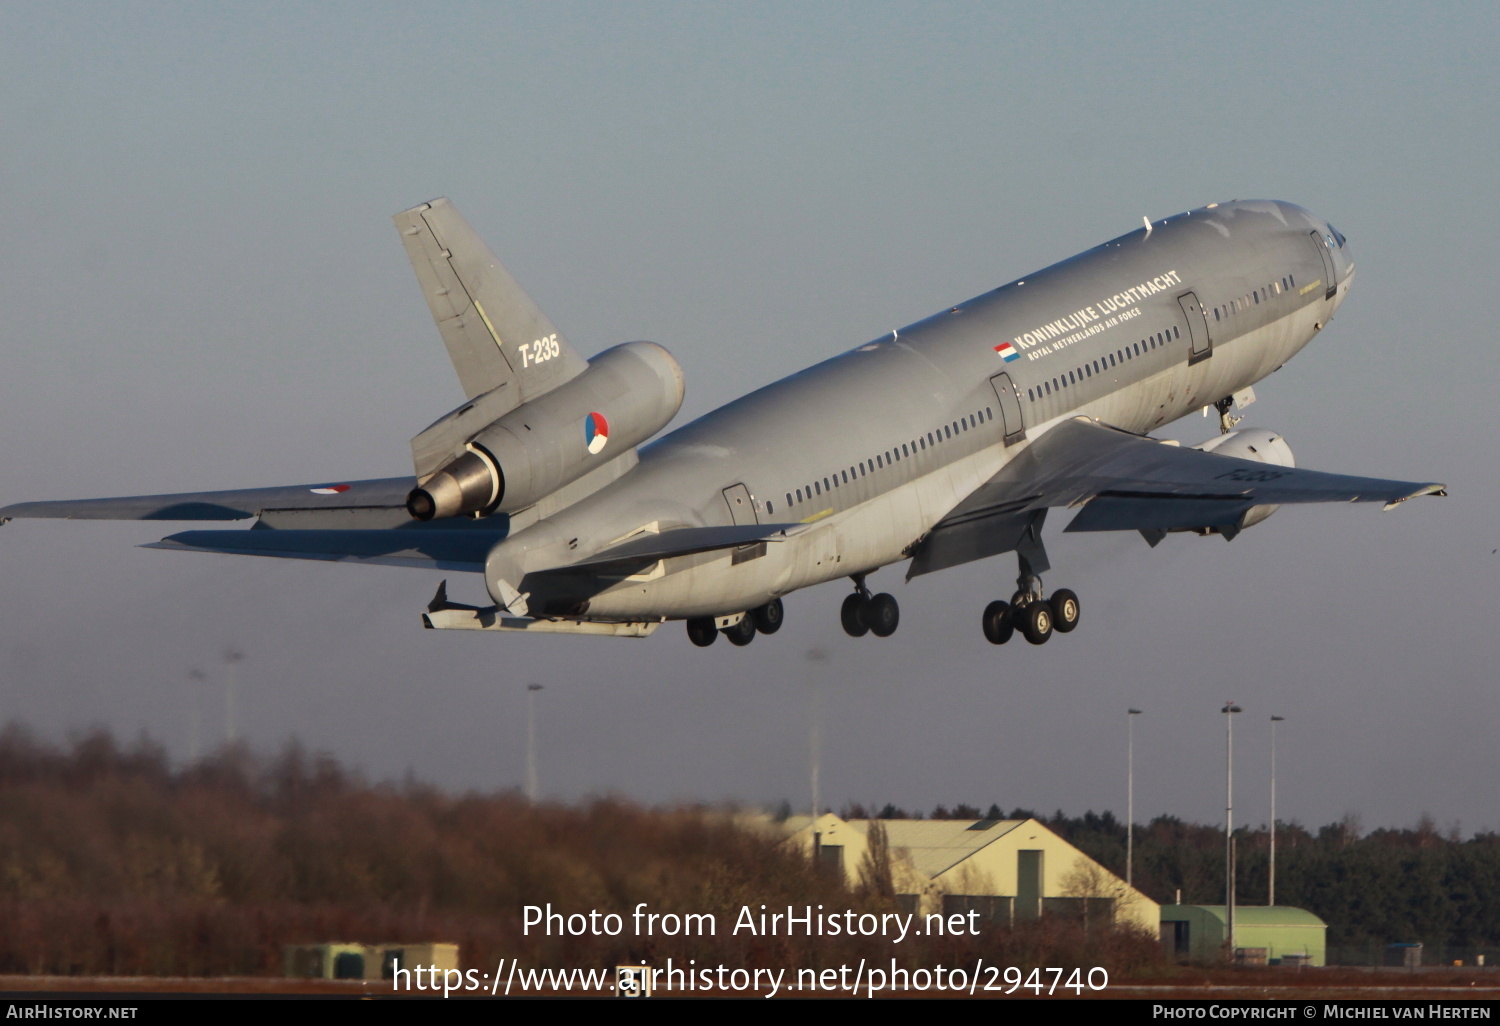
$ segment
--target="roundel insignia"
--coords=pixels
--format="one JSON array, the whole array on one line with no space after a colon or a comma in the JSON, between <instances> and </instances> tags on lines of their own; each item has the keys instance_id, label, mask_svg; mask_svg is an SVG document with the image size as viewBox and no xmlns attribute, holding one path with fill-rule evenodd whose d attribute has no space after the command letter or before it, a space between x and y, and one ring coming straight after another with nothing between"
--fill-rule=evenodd
<instances>
[{"instance_id":1,"label":"roundel insignia","mask_svg":"<svg viewBox=\"0 0 1500 1026\"><path fill-rule=\"evenodd\" d=\"M589 453L596 454L602 451L607 443L609 430L606 418L599 412L590 412L585 421L585 441Z\"/></svg>"}]
</instances>

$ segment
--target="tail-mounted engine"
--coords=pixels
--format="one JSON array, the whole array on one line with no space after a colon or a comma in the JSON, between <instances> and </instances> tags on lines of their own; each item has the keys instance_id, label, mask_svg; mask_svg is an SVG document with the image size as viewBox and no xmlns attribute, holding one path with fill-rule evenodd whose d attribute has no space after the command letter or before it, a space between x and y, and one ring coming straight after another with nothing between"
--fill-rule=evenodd
<instances>
[{"instance_id":1,"label":"tail-mounted engine","mask_svg":"<svg viewBox=\"0 0 1500 1026\"><path fill-rule=\"evenodd\" d=\"M439 421L414 440L414 453L430 452L424 438L462 440L428 463L439 468L425 474L418 465L419 485L408 495L407 510L418 520L519 511L653 436L675 417L684 396L684 376L678 362L663 348L651 342L633 342L609 349L590 360L588 368L558 387L507 412L472 434L455 434L452 428L484 402L483 396Z\"/></svg>"}]
</instances>

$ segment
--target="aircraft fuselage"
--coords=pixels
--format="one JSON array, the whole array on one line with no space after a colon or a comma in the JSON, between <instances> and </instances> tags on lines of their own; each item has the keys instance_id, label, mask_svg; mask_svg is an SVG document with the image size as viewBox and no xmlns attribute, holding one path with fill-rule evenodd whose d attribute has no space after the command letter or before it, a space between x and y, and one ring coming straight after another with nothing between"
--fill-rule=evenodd
<instances>
[{"instance_id":1,"label":"aircraft fuselage","mask_svg":"<svg viewBox=\"0 0 1500 1026\"><path fill-rule=\"evenodd\" d=\"M865 344L729 403L642 448L638 467L592 495L507 537L491 552L484 579L499 602L501 579L530 593L533 612L613 621L717 616L750 609L799 588L871 571L906 558L939 520L1055 424L1080 415L1140 434L1234 394L1277 370L1325 327L1350 287L1354 266L1342 238L1322 219L1289 203L1259 201L1218 204L1159 221ZM526 575L612 546L640 532L738 523L797 523L811 526L784 541L667 559L627 577Z\"/></svg>"}]
</instances>

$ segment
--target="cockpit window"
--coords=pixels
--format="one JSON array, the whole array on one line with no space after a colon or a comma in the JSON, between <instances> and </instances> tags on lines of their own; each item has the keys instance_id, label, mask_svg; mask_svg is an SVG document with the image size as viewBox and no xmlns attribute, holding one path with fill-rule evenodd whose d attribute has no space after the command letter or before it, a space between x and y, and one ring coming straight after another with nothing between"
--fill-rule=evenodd
<instances>
[{"instance_id":1,"label":"cockpit window","mask_svg":"<svg viewBox=\"0 0 1500 1026\"><path fill-rule=\"evenodd\" d=\"M1328 227L1336 243L1339 248L1344 248L1347 240L1339 231L1330 224Z\"/></svg>"}]
</instances>

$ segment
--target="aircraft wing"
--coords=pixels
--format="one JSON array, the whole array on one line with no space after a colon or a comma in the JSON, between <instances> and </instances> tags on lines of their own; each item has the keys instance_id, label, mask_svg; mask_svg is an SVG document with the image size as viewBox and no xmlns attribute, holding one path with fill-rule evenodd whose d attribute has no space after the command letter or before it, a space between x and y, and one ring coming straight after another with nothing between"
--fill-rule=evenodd
<instances>
[{"instance_id":1,"label":"aircraft wing","mask_svg":"<svg viewBox=\"0 0 1500 1026\"><path fill-rule=\"evenodd\" d=\"M114 520L215 521L247 519L268 511L294 511L404 508L406 497L416 483L413 477L395 478L249 489L108 498L18 503L0 509L0 523L18 518L44 518Z\"/></svg>"},{"instance_id":2,"label":"aircraft wing","mask_svg":"<svg viewBox=\"0 0 1500 1026\"><path fill-rule=\"evenodd\" d=\"M919 546L909 575L913 576L1015 548L1040 510L1057 507L1083 507L1066 529L1071 532L1138 530L1154 545L1167 530L1218 528L1232 535L1246 512L1254 506L1320 502L1383 502L1386 508L1421 494L1446 494L1446 485L1342 475L1269 464L1166 444L1079 417L1049 430L949 513Z\"/></svg>"}]
</instances>

